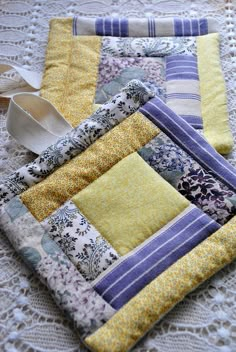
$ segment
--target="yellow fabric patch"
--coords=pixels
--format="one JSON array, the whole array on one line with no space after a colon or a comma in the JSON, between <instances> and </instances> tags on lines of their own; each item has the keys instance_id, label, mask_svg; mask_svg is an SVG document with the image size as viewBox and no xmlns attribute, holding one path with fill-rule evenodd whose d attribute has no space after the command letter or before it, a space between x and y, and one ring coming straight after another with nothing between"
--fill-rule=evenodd
<instances>
[{"instance_id":1,"label":"yellow fabric patch","mask_svg":"<svg viewBox=\"0 0 236 352\"><path fill-rule=\"evenodd\" d=\"M99 62L100 58L101 37L97 36L72 36L72 18L67 19L55 19L50 21L50 31L45 65L45 69L41 91L41 95L52 103L74 127L76 126L93 112L93 102L95 94Z\"/></svg>"},{"instance_id":2,"label":"yellow fabric patch","mask_svg":"<svg viewBox=\"0 0 236 352\"><path fill-rule=\"evenodd\" d=\"M200 84L202 117L203 119L204 135L210 144L221 154L227 154L232 150L233 144L233 140L229 125L227 108L225 84L220 64L219 41L219 34L217 33L197 37L197 47L198 67Z\"/></svg>"},{"instance_id":3,"label":"yellow fabric patch","mask_svg":"<svg viewBox=\"0 0 236 352\"><path fill-rule=\"evenodd\" d=\"M158 320L176 304L184 298L184 296L210 277L236 257L236 216L229 222L186 255L180 259L147 286L121 309L102 327L85 339L86 344L96 352L125 352L131 348L153 325Z\"/></svg>"},{"instance_id":4,"label":"yellow fabric patch","mask_svg":"<svg viewBox=\"0 0 236 352\"><path fill-rule=\"evenodd\" d=\"M116 250L119 254L124 255L137 246L161 228L186 208L190 203L181 195L166 181L151 168L137 153L133 153L122 160L110 170L86 188L73 197L72 200L82 212L94 225L98 230Z\"/></svg>"},{"instance_id":5,"label":"yellow fabric patch","mask_svg":"<svg viewBox=\"0 0 236 352\"><path fill-rule=\"evenodd\" d=\"M37 220L41 221L51 214L55 210L74 195L102 175L123 158L137 150L143 146L158 134L159 130L145 117L140 113L135 113L103 136L82 153L61 167L52 174L42 181L21 194L21 199Z\"/></svg>"}]
</instances>

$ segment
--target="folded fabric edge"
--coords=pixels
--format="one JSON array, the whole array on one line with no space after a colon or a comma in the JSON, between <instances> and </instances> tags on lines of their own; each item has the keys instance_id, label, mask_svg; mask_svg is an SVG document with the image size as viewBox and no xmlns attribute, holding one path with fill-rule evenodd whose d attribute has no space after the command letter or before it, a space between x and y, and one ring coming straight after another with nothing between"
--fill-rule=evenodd
<instances>
[{"instance_id":1,"label":"folded fabric edge","mask_svg":"<svg viewBox=\"0 0 236 352\"><path fill-rule=\"evenodd\" d=\"M124 352L129 350L137 343L139 339L151 329L154 324L158 321L190 292L193 290L223 267L232 261L236 256L236 216L225 225L166 270L159 277L155 279L138 294L133 298L122 308L102 327L93 334L85 339L85 343L96 352Z\"/></svg>"},{"instance_id":2,"label":"folded fabric edge","mask_svg":"<svg viewBox=\"0 0 236 352\"><path fill-rule=\"evenodd\" d=\"M135 37L141 36L146 37L179 36L194 36L203 35L218 31L218 22L212 18L179 18L175 17L171 18L151 17L147 18L132 18L106 17L88 18L79 16L73 18L73 35L75 36L92 35L107 36L128 37L126 36Z\"/></svg>"},{"instance_id":3,"label":"folded fabric edge","mask_svg":"<svg viewBox=\"0 0 236 352\"><path fill-rule=\"evenodd\" d=\"M203 122L204 135L210 144L221 154L227 154L233 149L233 137L230 130L227 107L226 88L220 62L219 41L219 33L215 33L204 36L197 37L197 52L201 99L201 107ZM205 64L209 61L209 65Z\"/></svg>"}]
</instances>

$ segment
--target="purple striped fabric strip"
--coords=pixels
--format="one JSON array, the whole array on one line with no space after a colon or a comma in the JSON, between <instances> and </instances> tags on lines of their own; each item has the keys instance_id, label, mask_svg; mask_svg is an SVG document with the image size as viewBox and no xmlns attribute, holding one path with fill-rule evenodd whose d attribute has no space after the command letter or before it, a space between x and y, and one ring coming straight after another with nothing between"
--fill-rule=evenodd
<instances>
[{"instance_id":1,"label":"purple striped fabric strip","mask_svg":"<svg viewBox=\"0 0 236 352\"><path fill-rule=\"evenodd\" d=\"M201 117L192 115L180 115L184 120L194 128L197 129L203 129L203 122Z\"/></svg>"},{"instance_id":2,"label":"purple striped fabric strip","mask_svg":"<svg viewBox=\"0 0 236 352\"><path fill-rule=\"evenodd\" d=\"M177 18L174 18L174 28L175 36L183 36L183 27L182 20Z\"/></svg>"},{"instance_id":3,"label":"purple striped fabric strip","mask_svg":"<svg viewBox=\"0 0 236 352\"><path fill-rule=\"evenodd\" d=\"M96 34L99 35L103 36L104 34L103 19L104 18L96 18L95 25Z\"/></svg>"},{"instance_id":4,"label":"purple striped fabric strip","mask_svg":"<svg viewBox=\"0 0 236 352\"><path fill-rule=\"evenodd\" d=\"M168 93L170 94L166 94L166 98L167 100L170 99L188 99L201 101L200 95L196 94L188 93Z\"/></svg>"},{"instance_id":5,"label":"purple striped fabric strip","mask_svg":"<svg viewBox=\"0 0 236 352\"><path fill-rule=\"evenodd\" d=\"M173 19L169 19L169 23L167 19L167 22L169 27L168 32L170 32L172 36L196 36L206 34L208 34L208 19L185 19L175 18ZM113 36L124 37L129 36L129 20L130 19L126 18L100 17L95 19L95 30L94 34L102 36ZM158 23L158 18L151 17L147 19L147 27L143 31L143 36L155 37L159 35L156 30L156 23ZM76 15L73 19L73 35L78 35L78 21ZM135 22L133 21L131 26L135 26ZM94 31L90 27L90 31ZM85 25L83 22L83 26Z\"/></svg>"},{"instance_id":6,"label":"purple striped fabric strip","mask_svg":"<svg viewBox=\"0 0 236 352\"><path fill-rule=\"evenodd\" d=\"M215 231L219 229L220 225L210 218L200 210L191 204L186 210L177 217L169 224L164 227L148 240L138 247L104 276L94 285L94 289L108 302L116 309L120 308L134 296L144 287L180 258Z\"/></svg>"},{"instance_id":7,"label":"purple striped fabric strip","mask_svg":"<svg viewBox=\"0 0 236 352\"><path fill-rule=\"evenodd\" d=\"M208 34L208 24L207 19L203 18L204 19L186 19L174 18L174 30L175 36L196 36L201 35Z\"/></svg>"},{"instance_id":8,"label":"purple striped fabric strip","mask_svg":"<svg viewBox=\"0 0 236 352\"><path fill-rule=\"evenodd\" d=\"M187 72L183 72L167 73L166 71L166 81L175 80L199 80L198 74L193 72L185 71Z\"/></svg>"},{"instance_id":9,"label":"purple striped fabric strip","mask_svg":"<svg viewBox=\"0 0 236 352\"><path fill-rule=\"evenodd\" d=\"M120 36L120 29L119 20L118 18L114 18L113 20L112 27L113 32L113 36Z\"/></svg>"},{"instance_id":10,"label":"purple striped fabric strip","mask_svg":"<svg viewBox=\"0 0 236 352\"><path fill-rule=\"evenodd\" d=\"M155 18L151 17L149 17L148 20L148 33L149 37L156 37L156 31L155 22Z\"/></svg>"},{"instance_id":11,"label":"purple striped fabric strip","mask_svg":"<svg viewBox=\"0 0 236 352\"><path fill-rule=\"evenodd\" d=\"M107 36L111 36L112 34L112 20L108 18L105 18L105 26L104 24L105 34Z\"/></svg>"},{"instance_id":12,"label":"purple striped fabric strip","mask_svg":"<svg viewBox=\"0 0 236 352\"><path fill-rule=\"evenodd\" d=\"M95 23L95 25L96 35L105 36L112 36L127 37L128 35L128 19L126 18L96 18Z\"/></svg>"},{"instance_id":13,"label":"purple striped fabric strip","mask_svg":"<svg viewBox=\"0 0 236 352\"><path fill-rule=\"evenodd\" d=\"M189 19L185 19L185 24L183 30L183 35L186 36L191 35L188 33L192 33L191 28L191 20Z\"/></svg>"},{"instance_id":14,"label":"purple striped fabric strip","mask_svg":"<svg viewBox=\"0 0 236 352\"><path fill-rule=\"evenodd\" d=\"M167 89L166 100L168 106L172 101L177 99L186 100L186 106L189 106L191 111L196 114L200 114L200 100L201 102L200 94L196 94L188 93L187 89L183 93L183 84L176 81L186 80L190 80L199 81L197 62L197 58L193 56L187 55L174 55L166 57L166 91ZM194 128L199 129L203 128L203 125L201 116L187 115L181 115L187 122L191 124ZM173 93L173 86L172 89L172 93L168 94L169 90L168 91L170 81L174 81L176 92ZM196 107L196 99L199 103L199 108ZM177 92L181 89L181 93ZM179 90L179 85L182 87ZM170 105L173 107L173 103ZM178 110L175 111L178 112Z\"/></svg>"},{"instance_id":15,"label":"purple striped fabric strip","mask_svg":"<svg viewBox=\"0 0 236 352\"><path fill-rule=\"evenodd\" d=\"M174 55L172 56L167 56L166 59L166 79L167 81L172 80L190 79L191 80L199 80L198 74L197 59L196 57L188 55Z\"/></svg>"},{"instance_id":16,"label":"purple striped fabric strip","mask_svg":"<svg viewBox=\"0 0 236 352\"><path fill-rule=\"evenodd\" d=\"M199 19L200 35L208 34L208 23L207 19Z\"/></svg>"},{"instance_id":17,"label":"purple striped fabric strip","mask_svg":"<svg viewBox=\"0 0 236 352\"><path fill-rule=\"evenodd\" d=\"M188 153L205 168L210 171L220 180L234 191L236 191L236 169L213 148L209 144L201 135L197 132L182 118L173 112L167 105L162 102L159 98L155 97L150 100L140 108L140 111L162 130L176 143Z\"/></svg>"},{"instance_id":18,"label":"purple striped fabric strip","mask_svg":"<svg viewBox=\"0 0 236 352\"><path fill-rule=\"evenodd\" d=\"M120 21L120 30L121 28L120 35L122 37L127 37L128 35L128 19L126 18L122 18Z\"/></svg>"},{"instance_id":19,"label":"purple striped fabric strip","mask_svg":"<svg viewBox=\"0 0 236 352\"><path fill-rule=\"evenodd\" d=\"M192 19L191 22L191 32L194 33L199 33L199 23L198 19Z\"/></svg>"}]
</instances>

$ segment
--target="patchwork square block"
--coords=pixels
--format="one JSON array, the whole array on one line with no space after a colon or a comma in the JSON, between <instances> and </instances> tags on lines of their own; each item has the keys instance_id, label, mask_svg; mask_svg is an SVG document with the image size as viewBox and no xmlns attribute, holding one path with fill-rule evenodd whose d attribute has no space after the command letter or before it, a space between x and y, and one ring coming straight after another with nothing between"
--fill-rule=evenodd
<instances>
[{"instance_id":1,"label":"patchwork square block","mask_svg":"<svg viewBox=\"0 0 236 352\"><path fill-rule=\"evenodd\" d=\"M209 143L221 154L226 154L231 151L233 144L232 134L229 127L225 85L220 61L218 25L213 19L182 19L174 18L162 19L158 18L136 19L115 19L104 18L92 19L79 17L72 19L58 19L52 20L51 24L45 70L41 92L42 96L53 102L61 113L75 126L95 110L103 103L127 84L130 79L139 79L164 100L171 109L181 116L195 128L202 130ZM65 49L63 54L59 52L62 45Z\"/></svg>"},{"instance_id":2,"label":"patchwork square block","mask_svg":"<svg viewBox=\"0 0 236 352\"><path fill-rule=\"evenodd\" d=\"M48 148L32 162L24 166L9 176L0 188L0 200L1 204L0 225L15 248L29 266L49 289L56 302L72 321L86 346L93 351L116 352L128 351L156 322L188 293L236 257L235 215L236 211L236 170L182 117L178 115L140 81L134 80L70 132ZM69 191L66 196L47 209L48 194L53 198L52 184L58 191L58 195L62 193L61 185ZM74 173L75 181L71 187L69 182ZM64 182L56 184L58 177L62 177ZM76 188L76 180L82 183ZM111 151L107 152L107 146L111 146Z\"/></svg>"},{"instance_id":3,"label":"patchwork square block","mask_svg":"<svg viewBox=\"0 0 236 352\"><path fill-rule=\"evenodd\" d=\"M216 21L210 19L150 18L141 19L113 18L76 18L54 19L51 23L45 69L41 93L45 98L49 99L74 127L72 131L49 147L32 162L15 171L0 187L0 225L17 251L50 291L57 304L72 321L85 345L95 352L124 352L130 350L154 324L187 294L236 257L236 171L219 153L228 153L232 147L232 138L228 124L225 87L220 65L219 40Z\"/></svg>"},{"instance_id":4,"label":"patchwork square block","mask_svg":"<svg viewBox=\"0 0 236 352\"><path fill-rule=\"evenodd\" d=\"M72 198L73 202L77 205L106 238L122 256L134 248L180 213L189 203L165 181L147 165L136 152L126 157L106 173Z\"/></svg>"}]
</instances>

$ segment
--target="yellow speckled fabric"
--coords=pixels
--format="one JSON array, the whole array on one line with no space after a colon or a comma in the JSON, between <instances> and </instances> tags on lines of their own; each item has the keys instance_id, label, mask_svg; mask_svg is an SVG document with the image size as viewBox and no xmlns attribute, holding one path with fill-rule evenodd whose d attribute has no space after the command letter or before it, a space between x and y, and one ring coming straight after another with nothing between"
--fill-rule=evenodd
<instances>
[{"instance_id":1,"label":"yellow speckled fabric","mask_svg":"<svg viewBox=\"0 0 236 352\"><path fill-rule=\"evenodd\" d=\"M42 221L62 204L99 177L108 170L115 164L128 155L139 149L158 134L159 130L145 117L140 113L135 113L103 136L99 139L81 154L76 157L66 164L62 166L52 174L42 181L21 194L21 199L38 221Z\"/></svg>"},{"instance_id":2,"label":"yellow speckled fabric","mask_svg":"<svg viewBox=\"0 0 236 352\"><path fill-rule=\"evenodd\" d=\"M47 53L45 64L45 69L41 91L41 95L55 105L56 107L75 128L81 121L89 116L93 111L93 103L95 92L97 79L98 67L100 57L101 37L95 36L72 36L72 18L66 19L53 19L50 23L50 30Z\"/></svg>"},{"instance_id":3,"label":"yellow speckled fabric","mask_svg":"<svg viewBox=\"0 0 236 352\"><path fill-rule=\"evenodd\" d=\"M201 36L197 37L198 68L200 85L201 99L201 106L204 130L204 134L209 143L221 154L227 154L232 150L233 144L233 140L229 125L227 108L225 84L221 69L219 51L219 33L214 33L206 36ZM208 61L209 65L205 65Z\"/></svg>"},{"instance_id":4,"label":"yellow speckled fabric","mask_svg":"<svg viewBox=\"0 0 236 352\"><path fill-rule=\"evenodd\" d=\"M94 225L98 230L111 244L119 254L124 255L137 246L161 228L181 212L189 205L188 201L146 163L137 153L133 153L122 160L106 173L71 199L82 212Z\"/></svg>"},{"instance_id":5,"label":"yellow speckled fabric","mask_svg":"<svg viewBox=\"0 0 236 352\"><path fill-rule=\"evenodd\" d=\"M90 348L97 352L127 352L153 325L157 321L187 294L227 264L231 262L236 256L236 216L229 222L173 265L154 280L132 299L120 310L102 327L93 334L87 337L85 341Z\"/></svg>"}]
</instances>

